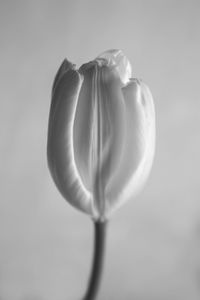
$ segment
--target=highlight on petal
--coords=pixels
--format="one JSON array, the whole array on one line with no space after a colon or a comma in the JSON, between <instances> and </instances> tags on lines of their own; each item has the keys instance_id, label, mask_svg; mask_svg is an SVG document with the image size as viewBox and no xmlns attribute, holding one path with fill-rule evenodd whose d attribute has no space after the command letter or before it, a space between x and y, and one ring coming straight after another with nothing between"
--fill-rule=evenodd
<instances>
[{"instance_id":1,"label":"highlight on petal","mask_svg":"<svg viewBox=\"0 0 200 300\"><path fill-rule=\"evenodd\" d=\"M131 78L132 70L131 65L129 61L122 51L118 49L113 49L104 52L97 57L96 60L97 61L102 65L106 65L111 68L114 67L116 70L120 78L122 83L125 85L128 83L130 78Z\"/></svg>"},{"instance_id":2,"label":"highlight on petal","mask_svg":"<svg viewBox=\"0 0 200 300\"><path fill-rule=\"evenodd\" d=\"M82 76L76 71L70 69L62 75L55 87L55 90L52 97L52 103L55 103L51 107L49 121L48 136L47 153L49 169L56 185L61 193L67 201L78 209L83 211L92 215L93 213L91 205L91 194L84 186L77 170L74 158L73 135L73 126L77 101L82 82Z\"/></svg>"}]
</instances>

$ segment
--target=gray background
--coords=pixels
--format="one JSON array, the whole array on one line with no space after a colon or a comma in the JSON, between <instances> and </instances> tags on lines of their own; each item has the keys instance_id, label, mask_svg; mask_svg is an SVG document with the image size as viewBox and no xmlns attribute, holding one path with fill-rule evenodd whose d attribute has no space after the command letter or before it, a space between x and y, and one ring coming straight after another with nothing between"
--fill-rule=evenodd
<instances>
[{"instance_id":1,"label":"gray background","mask_svg":"<svg viewBox=\"0 0 200 300\"><path fill-rule=\"evenodd\" d=\"M51 88L54 76L64 56L78 65L92 59L105 50L112 48L122 49L132 63L134 77L142 78L150 87L155 100L157 120L157 144L155 160L150 178L142 193L119 210L111 220L109 228L105 271L99 299L118 300L197 300L200 296L200 207L199 199L200 187L199 177L200 155L199 115L200 109L199 93L200 41L200 2L195 0L181 1L142 1L0 1L0 182L0 300L65 300L81 299L87 283L92 253L92 223L88 217L80 213L67 204L56 189L48 171L46 159L46 140Z\"/></svg>"}]
</instances>

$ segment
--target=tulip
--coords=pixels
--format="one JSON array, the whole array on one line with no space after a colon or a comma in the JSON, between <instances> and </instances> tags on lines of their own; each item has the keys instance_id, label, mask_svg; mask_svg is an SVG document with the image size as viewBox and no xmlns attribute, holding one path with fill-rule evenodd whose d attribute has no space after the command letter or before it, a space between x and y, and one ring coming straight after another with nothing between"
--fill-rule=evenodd
<instances>
[{"instance_id":1,"label":"tulip","mask_svg":"<svg viewBox=\"0 0 200 300\"><path fill-rule=\"evenodd\" d=\"M110 50L101 54L94 60L83 65L78 69L66 59L62 63L55 78L52 90L52 99L49 119L47 153L49 168L53 179L60 192L69 203L78 209L90 215L94 221L95 227L95 245L93 267L88 290L84 299L89 300L94 299L97 293L102 265L105 234L105 225L112 213L126 201L133 198L143 186L149 174L154 156L155 134L155 117L153 99L149 88L139 79L131 78L131 67L130 63L121 50Z\"/></svg>"},{"instance_id":2,"label":"tulip","mask_svg":"<svg viewBox=\"0 0 200 300\"><path fill-rule=\"evenodd\" d=\"M120 50L110 50L98 56L95 60L82 65L78 71L74 65L65 59L57 73L52 90L52 100L50 112L48 134L48 144L47 151L49 168L54 181L60 192L68 202L78 209L92 216L94 220L107 220L113 212L126 201L133 198L145 183L151 168L154 154L155 132L155 121L153 99L147 86L140 80L131 78L131 65L127 59Z\"/></svg>"}]
</instances>

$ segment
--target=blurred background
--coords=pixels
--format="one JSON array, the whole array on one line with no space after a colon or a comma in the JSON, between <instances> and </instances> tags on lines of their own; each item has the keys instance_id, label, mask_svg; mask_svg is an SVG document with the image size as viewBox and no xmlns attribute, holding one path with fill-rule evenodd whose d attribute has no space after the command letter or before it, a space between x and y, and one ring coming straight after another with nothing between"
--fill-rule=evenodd
<instances>
[{"instance_id":1,"label":"blurred background","mask_svg":"<svg viewBox=\"0 0 200 300\"><path fill-rule=\"evenodd\" d=\"M199 87L200 71L200 1L187 0L93 1L36 1L20 1L0 0L0 9L0 174L0 300L72 300L81 299L87 285L91 261L93 241L93 228L90 219L67 204L57 190L51 178L47 167L46 152L47 127L52 83L56 72L65 56L78 66L94 58L103 51L112 48L122 49L133 65L133 77L142 78L150 87L155 100L157 123L157 143L155 159L151 175L145 188L139 196L128 203L113 216L109 226L105 268L101 291L98 299L119 300L196 300L200 298L200 182L199 178L200 156L200 136L199 132L200 110Z\"/></svg>"}]
</instances>

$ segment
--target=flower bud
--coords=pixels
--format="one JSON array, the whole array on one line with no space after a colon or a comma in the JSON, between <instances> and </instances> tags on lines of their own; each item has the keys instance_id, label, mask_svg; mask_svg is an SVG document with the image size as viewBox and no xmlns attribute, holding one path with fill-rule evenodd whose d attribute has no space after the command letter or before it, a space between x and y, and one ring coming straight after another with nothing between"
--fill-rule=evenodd
<instances>
[{"instance_id":1,"label":"flower bud","mask_svg":"<svg viewBox=\"0 0 200 300\"><path fill-rule=\"evenodd\" d=\"M49 168L54 181L60 192L68 202L78 209L90 215L96 220L102 221L108 218L112 212L127 200L133 198L144 184L149 174L154 156L155 132L155 116L152 96L147 86L140 80L131 78L131 65L121 50L110 50L105 52L92 61L83 65L77 70L73 64L66 60L62 64L55 78L52 91L52 99L49 120L47 154Z\"/></svg>"}]
</instances>

